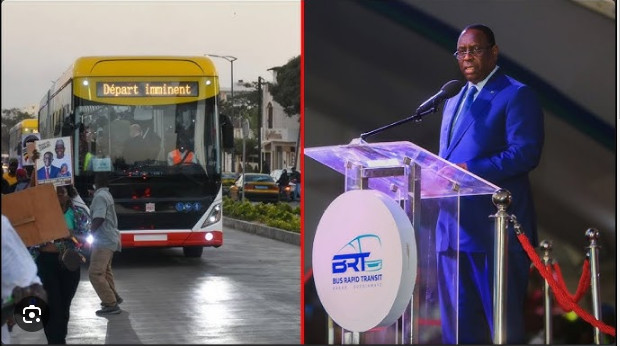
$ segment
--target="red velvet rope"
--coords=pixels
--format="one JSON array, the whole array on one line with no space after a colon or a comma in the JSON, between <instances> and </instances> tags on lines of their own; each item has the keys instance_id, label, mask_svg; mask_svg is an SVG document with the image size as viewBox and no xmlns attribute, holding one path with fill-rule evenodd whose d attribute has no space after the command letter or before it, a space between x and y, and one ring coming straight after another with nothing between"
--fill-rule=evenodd
<instances>
[{"instance_id":1,"label":"red velvet rope","mask_svg":"<svg viewBox=\"0 0 620 350\"><path fill-rule=\"evenodd\" d=\"M531 261L535 264L536 268L549 284L556 298L562 307L573 311L584 320L595 327L599 328L604 333L616 337L616 332L615 328L605 324L597 319L579 306L573 300L554 278L550 271L547 270L532 246L525 234L517 234L517 238L518 238Z\"/></svg>"},{"instance_id":2,"label":"red velvet rope","mask_svg":"<svg viewBox=\"0 0 620 350\"><path fill-rule=\"evenodd\" d=\"M557 277L557 280L560 286L574 303L578 303L582 298L590 287L591 280L590 279L591 276L590 271L590 264L588 259L585 259L583 265L582 272L577 289L577 290L574 296L569 293L562 275L559 264L557 262L553 264L554 271ZM569 308L565 308L564 304L559 304L565 312L572 310Z\"/></svg>"}]
</instances>

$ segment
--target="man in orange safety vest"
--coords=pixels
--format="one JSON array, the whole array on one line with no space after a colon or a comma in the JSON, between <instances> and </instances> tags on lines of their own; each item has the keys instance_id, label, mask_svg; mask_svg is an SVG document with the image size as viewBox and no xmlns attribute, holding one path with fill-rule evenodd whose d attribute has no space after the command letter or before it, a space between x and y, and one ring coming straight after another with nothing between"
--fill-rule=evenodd
<instances>
[{"instance_id":1,"label":"man in orange safety vest","mask_svg":"<svg viewBox=\"0 0 620 350\"><path fill-rule=\"evenodd\" d=\"M187 148L184 144L179 144L178 148L168 153L167 162L168 160L168 165L189 164L193 163L197 163L196 158L193 152Z\"/></svg>"}]
</instances>

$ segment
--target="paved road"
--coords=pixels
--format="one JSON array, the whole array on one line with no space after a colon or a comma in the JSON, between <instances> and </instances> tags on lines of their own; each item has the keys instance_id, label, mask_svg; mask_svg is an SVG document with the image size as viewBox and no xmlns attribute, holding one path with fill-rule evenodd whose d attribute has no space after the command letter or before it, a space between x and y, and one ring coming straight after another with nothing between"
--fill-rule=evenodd
<instances>
[{"instance_id":1,"label":"paved road","mask_svg":"<svg viewBox=\"0 0 620 350\"><path fill-rule=\"evenodd\" d=\"M116 256L113 265L117 288L124 300L122 314L99 318L95 314L100 302L89 281L86 269L82 268L82 278L72 305L67 344L300 344L300 255L298 246L226 228L223 247L205 249L200 259L184 259L181 248L161 249L128 249ZM12 335L14 344L47 344L43 331L28 333L15 326Z\"/></svg>"}]
</instances>

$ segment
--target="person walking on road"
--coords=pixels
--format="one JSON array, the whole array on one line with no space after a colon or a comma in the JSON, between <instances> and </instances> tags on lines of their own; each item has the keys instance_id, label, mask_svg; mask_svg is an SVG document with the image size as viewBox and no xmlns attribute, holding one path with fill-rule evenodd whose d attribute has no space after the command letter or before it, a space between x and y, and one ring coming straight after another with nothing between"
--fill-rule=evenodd
<instances>
[{"instance_id":1,"label":"person walking on road","mask_svg":"<svg viewBox=\"0 0 620 350\"><path fill-rule=\"evenodd\" d=\"M289 184L289 178L286 169L283 169L281 174L279 178L276 182L278 184L279 188L279 199L285 198L283 199L288 199L287 197L286 188Z\"/></svg>"},{"instance_id":2,"label":"person walking on road","mask_svg":"<svg viewBox=\"0 0 620 350\"><path fill-rule=\"evenodd\" d=\"M293 199L295 201L300 201L300 197L301 175L299 171L297 171L295 167L292 167L291 172L291 180L294 184Z\"/></svg>"},{"instance_id":3,"label":"person walking on road","mask_svg":"<svg viewBox=\"0 0 620 350\"><path fill-rule=\"evenodd\" d=\"M92 285L101 301L101 309L96 311L97 316L102 316L122 313L119 304L123 301L116 291L111 265L114 253L121 250L120 236L113 198L109 191L108 184L108 174L98 172L95 176L95 191L91 205L90 210L92 218L91 229L94 239L92 246L91 260L89 270L89 278Z\"/></svg>"}]
</instances>

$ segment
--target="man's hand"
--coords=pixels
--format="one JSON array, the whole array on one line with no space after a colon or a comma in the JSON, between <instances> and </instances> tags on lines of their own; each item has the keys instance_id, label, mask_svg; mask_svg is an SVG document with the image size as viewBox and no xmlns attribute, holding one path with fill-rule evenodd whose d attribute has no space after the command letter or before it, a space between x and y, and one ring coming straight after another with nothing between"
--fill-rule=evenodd
<instances>
[{"instance_id":1,"label":"man's hand","mask_svg":"<svg viewBox=\"0 0 620 350\"><path fill-rule=\"evenodd\" d=\"M457 163L456 165L466 170L468 170L467 164L465 163Z\"/></svg>"},{"instance_id":2,"label":"man's hand","mask_svg":"<svg viewBox=\"0 0 620 350\"><path fill-rule=\"evenodd\" d=\"M3 304L2 311L2 326L6 323L10 332L15 323L13 316L13 312L15 305L19 303L24 298L33 296L37 297L41 299L47 303L47 294L43 287L39 284L33 284L26 287L15 287L11 295L12 301Z\"/></svg>"}]
</instances>

